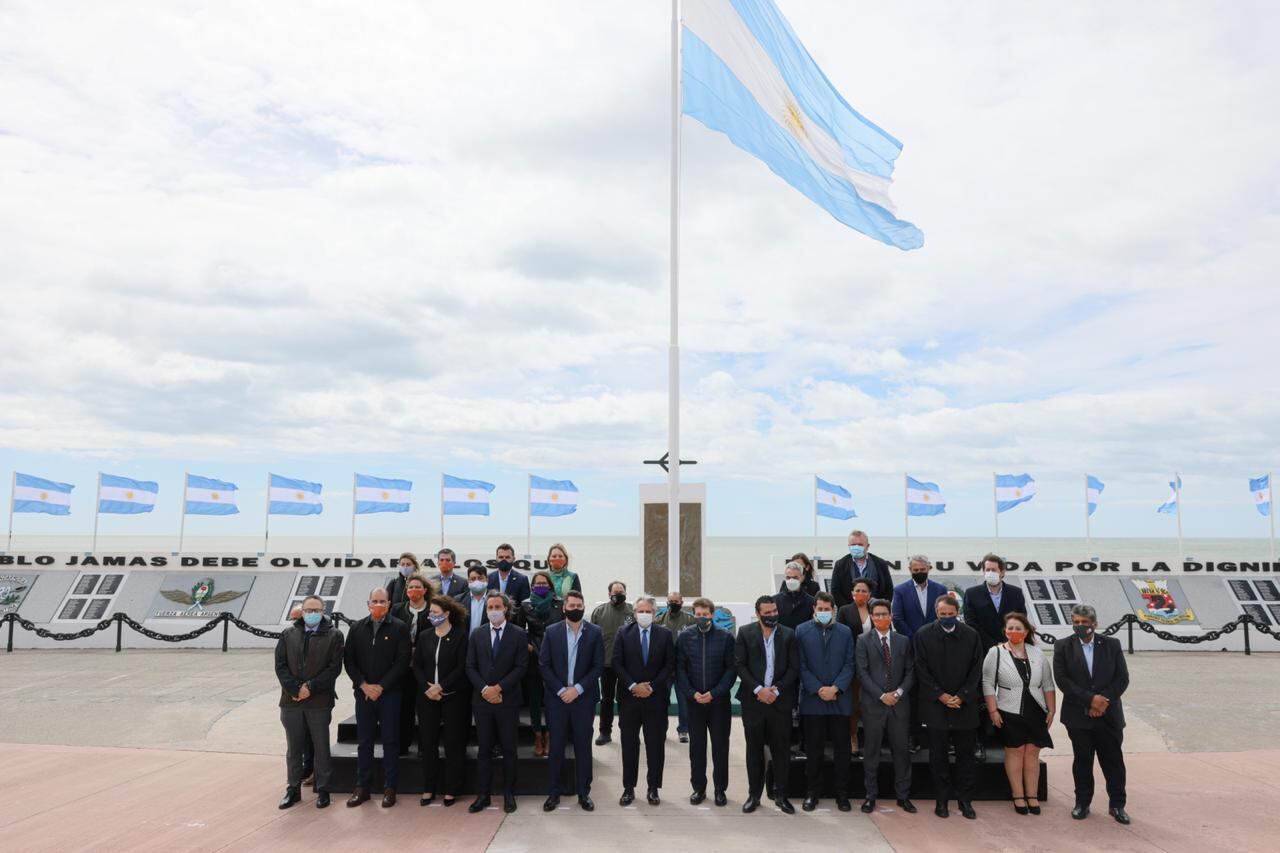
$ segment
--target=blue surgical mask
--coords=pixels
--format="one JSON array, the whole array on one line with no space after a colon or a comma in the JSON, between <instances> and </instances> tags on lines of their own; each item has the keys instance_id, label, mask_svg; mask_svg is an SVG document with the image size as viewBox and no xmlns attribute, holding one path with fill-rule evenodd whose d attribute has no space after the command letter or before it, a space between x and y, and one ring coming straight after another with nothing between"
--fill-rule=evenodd
<instances>
[{"instance_id":1,"label":"blue surgical mask","mask_svg":"<svg viewBox=\"0 0 1280 853\"><path fill-rule=\"evenodd\" d=\"M852 558L856 560L861 560L865 558L867 552L865 546L859 545L851 545L849 548L849 553Z\"/></svg>"},{"instance_id":2,"label":"blue surgical mask","mask_svg":"<svg viewBox=\"0 0 1280 853\"><path fill-rule=\"evenodd\" d=\"M313 628L319 625L323 617L323 612L304 612L302 618L305 625Z\"/></svg>"},{"instance_id":3,"label":"blue surgical mask","mask_svg":"<svg viewBox=\"0 0 1280 853\"><path fill-rule=\"evenodd\" d=\"M428 619L431 625L438 627L444 623L448 618L446 614L429 614Z\"/></svg>"},{"instance_id":4,"label":"blue surgical mask","mask_svg":"<svg viewBox=\"0 0 1280 853\"><path fill-rule=\"evenodd\" d=\"M958 617L952 616L946 617L939 617L938 621L944 628L949 629L954 628L958 623Z\"/></svg>"},{"instance_id":5,"label":"blue surgical mask","mask_svg":"<svg viewBox=\"0 0 1280 853\"><path fill-rule=\"evenodd\" d=\"M400 572L403 577L408 577L414 573L414 567L410 565L400 566Z\"/></svg>"},{"instance_id":6,"label":"blue surgical mask","mask_svg":"<svg viewBox=\"0 0 1280 853\"><path fill-rule=\"evenodd\" d=\"M831 611L819 611L814 613L814 619L821 625L826 625L832 622L833 614Z\"/></svg>"}]
</instances>

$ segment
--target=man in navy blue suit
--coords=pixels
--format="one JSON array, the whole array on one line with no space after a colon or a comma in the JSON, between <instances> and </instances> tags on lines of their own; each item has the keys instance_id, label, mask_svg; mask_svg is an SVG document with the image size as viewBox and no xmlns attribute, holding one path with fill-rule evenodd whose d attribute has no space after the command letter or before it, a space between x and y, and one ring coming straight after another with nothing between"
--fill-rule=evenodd
<instances>
[{"instance_id":1,"label":"man in navy blue suit","mask_svg":"<svg viewBox=\"0 0 1280 853\"><path fill-rule=\"evenodd\" d=\"M619 630L613 644L611 666L616 676L623 766L623 793L619 805L628 806L634 799L634 789L638 781L640 740L642 730L645 744L647 772L647 803L659 806L664 769L665 741L669 723L669 698L676 660L673 636L669 629L655 623L656 601L648 596L641 596L634 604L634 619Z\"/></svg>"},{"instance_id":2,"label":"man in navy blue suit","mask_svg":"<svg viewBox=\"0 0 1280 853\"><path fill-rule=\"evenodd\" d=\"M547 626L541 645L539 663L546 693L546 712L550 734L549 757L550 790L543 807L544 811L553 811L559 806L566 741L571 735L574 747L576 775L576 791L580 807L587 812L595 809L589 794L593 778L591 744L594 727L595 708L599 697L598 681L604 666L603 634L598 627L584 620L585 601L580 591L570 589L565 593L563 607L565 619Z\"/></svg>"},{"instance_id":3,"label":"man in navy blue suit","mask_svg":"<svg viewBox=\"0 0 1280 853\"><path fill-rule=\"evenodd\" d=\"M514 567L515 553L512 545L504 543L498 546L495 553L497 569L488 574L488 589L502 592L518 606L529 598L531 591L527 577Z\"/></svg>"},{"instance_id":4,"label":"man in navy blue suit","mask_svg":"<svg viewBox=\"0 0 1280 853\"><path fill-rule=\"evenodd\" d=\"M911 579L894 587L892 602L892 625L894 631L903 635L909 640L913 640L917 630L936 620L935 601L949 592L943 584L930 580L928 576L932 566L931 562L925 555L912 555L908 561ZM909 703L910 715L910 748L913 753L919 750L922 729L918 718L917 705L913 696Z\"/></svg>"},{"instance_id":5,"label":"man in navy blue suit","mask_svg":"<svg viewBox=\"0 0 1280 853\"><path fill-rule=\"evenodd\" d=\"M517 741L522 684L526 673L529 657L527 635L523 629L507 621L510 604L506 596L497 590L491 590L486 597L487 625L473 627L468 642L466 673L474 689L472 703L477 732L477 797L468 809L474 814L488 808L491 794L493 749L497 742L501 744L504 764L504 811L510 814L516 810L515 788L517 767Z\"/></svg>"}]
</instances>

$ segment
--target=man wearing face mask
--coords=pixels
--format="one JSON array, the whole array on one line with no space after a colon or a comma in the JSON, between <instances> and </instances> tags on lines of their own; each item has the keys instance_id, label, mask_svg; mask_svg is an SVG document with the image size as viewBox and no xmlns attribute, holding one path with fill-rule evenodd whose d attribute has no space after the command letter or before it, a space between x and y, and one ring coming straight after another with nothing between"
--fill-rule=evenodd
<instances>
[{"instance_id":1,"label":"man wearing face mask","mask_svg":"<svg viewBox=\"0 0 1280 853\"><path fill-rule=\"evenodd\" d=\"M935 815L949 817L948 801L954 796L965 819L977 818L971 802L975 775L974 752L983 699L981 682L984 653L980 637L975 630L959 622L959 601L948 593L935 601L936 620L918 630L913 642L914 666L919 718L928 731L930 764L935 792ZM955 745L955 773L951 772L947 751Z\"/></svg>"},{"instance_id":2,"label":"man wearing face mask","mask_svg":"<svg viewBox=\"0 0 1280 853\"><path fill-rule=\"evenodd\" d=\"M874 811L878 794L878 778L882 744L887 737L893 760L897 803L906 813L915 813L917 809L909 798L912 772L908 738L909 717L907 696L915 684L914 666L911 643L906 637L892 630L893 620L889 603L881 599L871 601L872 630L863 634L856 643L855 654L857 677L861 684L861 698L865 737L863 766L866 795L860 811L869 814Z\"/></svg>"},{"instance_id":3,"label":"man wearing face mask","mask_svg":"<svg viewBox=\"0 0 1280 853\"><path fill-rule=\"evenodd\" d=\"M746 760L748 779L748 796L742 807L743 813L751 813L759 807L762 793L766 790L765 746L769 748L774 778L784 780L780 788L775 786L775 804L784 814L794 814L794 808L786 795L786 781L789 777L791 724L800 670L799 648L795 640L795 632L779 623L776 603L771 596L760 596L755 603L757 621L739 629L735 641L735 667L739 680L737 695L742 711L742 718L746 741Z\"/></svg>"},{"instance_id":4,"label":"man wearing face mask","mask_svg":"<svg viewBox=\"0 0 1280 853\"><path fill-rule=\"evenodd\" d=\"M849 716L852 710L850 689L855 676L852 633L848 627L836 621L833 596L825 592L818 592L813 619L796 629L796 642L799 648L800 674L800 716L804 734L806 758L807 793L803 806L804 811L813 811L818 805L823 778L824 744L829 738L832 744L834 793L839 811L851 811L848 795L850 760Z\"/></svg>"},{"instance_id":5,"label":"man wearing face mask","mask_svg":"<svg viewBox=\"0 0 1280 853\"><path fill-rule=\"evenodd\" d=\"M671 632L655 622L656 603L650 596L641 596L634 604L634 621L620 629L615 639L611 666L618 679L617 695L623 766L623 793L619 803L625 807L634 801L634 789L638 781L640 738L643 730L647 769L647 803L657 806L660 802L659 791L662 786L670 690L674 678L675 648Z\"/></svg>"},{"instance_id":6,"label":"man wearing face mask","mask_svg":"<svg viewBox=\"0 0 1280 853\"><path fill-rule=\"evenodd\" d=\"M514 567L515 556L513 546L505 543L496 548L496 570L489 573L487 577L488 588L501 591L518 606L528 599L530 594L530 585L527 577Z\"/></svg>"},{"instance_id":7,"label":"man wearing face mask","mask_svg":"<svg viewBox=\"0 0 1280 853\"><path fill-rule=\"evenodd\" d=\"M408 578L419 571L419 562L414 554L407 552L400 555L398 562L398 574L386 584L386 588L390 603L393 607L403 603L406 599L406 586Z\"/></svg>"},{"instance_id":8,"label":"man wearing face mask","mask_svg":"<svg viewBox=\"0 0 1280 853\"><path fill-rule=\"evenodd\" d=\"M867 578L872 584L873 597L888 599L892 594L893 585L888 562L869 552L869 539L864 531L854 529L848 537L848 553L834 563L830 587L837 609L852 603L852 584L860 578Z\"/></svg>"},{"instance_id":9,"label":"man wearing face mask","mask_svg":"<svg viewBox=\"0 0 1280 853\"><path fill-rule=\"evenodd\" d=\"M668 629L674 638L687 628L694 624L694 618L691 612L683 607L683 597L681 591L671 591L667 597L667 606L656 616L655 623ZM677 733L680 743L688 743L688 719L687 702L684 697L675 687L673 677L671 691L677 703L678 717Z\"/></svg>"},{"instance_id":10,"label":"man wearing face mask","mask_svg":"<svg viewBox=\"0 0 1280 853\"><path fill-rule=\"evenodd\" d=\"M982 641L984 654L991 648L1003 642L1003 626L1005 618L1011 612L1026 613L1025 595L1021 589L1004 583L1006 568L1004 559L992 552L983 557L983 583L972 586L965 590L963 598L963 618L965 623L977 631Z\"/></svg>"},{"instance_id":11,"label":"man wearing face mask","mask_svg":"<svg viewBox=\"0 0 1280 853\"><path fill-rule=\"evenodd\" d=\"M593 735L595 707L598 700L598 680L604 666L603 637L598 627L584 621L585 601L580 591L569 589L565 594L563 606L564 619L547 626L540 649L538 663L547 696L546 712L550 729L549 762L550 792L543 806L544 811L554 811L559 805L566 743L571 739L574 746L577 797L580 807L587 812L595 810L590 794L593 777L591 739Z\"/></svg>"},{"instance_id":12,"label":"man wearing face mask","mask_svg":"<svg viewBox=\"0 0 1280 853\"><path fill-rule=\"evenodd\" d=\"M467 571L467 593L461 602L468 615L468 631L472 631L487 624L487 618L485 614L485 604L488 587L487 575L483 567L478 565L473 565Z\"/></svg>"},{"instance_id":13,"label":"man wearing face mask","mask_svg":"<svg viewBox=\"0 0 1280 853\"><path fill-rule=\"evenodd\" d=\"M784 569L784 590L773 597L778 609L779 624L794 630L813 619L815 598L803 591L803 566L797 562L789 562Z\"/></svg>"},{"instance_id":14,"label":"man wearing face mask","mask_svg":"<svg viewBox=\"0 0 1280 853\"><path fill-rule=\"evenodd\" d=\"M477 731L477 795L468 812L477 813L489 807L491 801L493 748L500 743L504 767L504 811L509 814L517 809L515 794L518 766L517 743L522 684L529 661L527 633L507 620L510 604L506 596L496 590L490 590L486 597L486 625L475 628L468 639L467 675L473 687L472 705Z\"/></svg>"},{"instance_id":15,"label":"man wearing face mask","mask_svg":"<svg viewBox=\"0 0 1280 853\"><path fill-rule=\"evenodd\" d=\"M601 629L604 643L605 667L601 677L599 733L594 745L601 746L610 743L614 716L614 700L617 693L617 676L611 666L614 640L619 630L634 618L633 606L626 601L626 585L620 581L614 581L608 586L609 600L593 609L590 621Z\"/></svg>"},{"instance_id":16,"label":"man wearing face mask","mask_svg":"<svg viewBox=\"0 0 1280 853\"><path fill-rule=\"evenodd\" d=\"M436 554L436 562L438 573L432 580L438 589L441 595L452 598L465 606L468 593L467 581L456 570L456 553L451 549L443 548ZM482 578L484 573L482 569Z\"/></svg>"},{"instance_id":17,"label":"man wearing face mask","mask_svg":"<svg viewBox=\"0 0 1280 853\"><path fill-rule=\"evenodd\" d=\"M1129 674L1121 645L1118 639L1096 635L1097 613L1090 605L1078 604L1072 607L1073 638L1060 640L1054 644L1053 671L1061 695L1060 706L1061 720L1072 742L1075 807L1070 815L1079 821L1088 817L1094 790L1093 764L1095 754L1106 783L1110 815L1120 824L1130 824L1126 810L1126 771L1122 749L1125 721L1121 699L1129 684Z\"/></svg>"},{"instance_id":18,"label":"man wearing face mask","mask_svg":"<svg viewBox=\"0 0 1280 853\"><path fill-rule=\"evenodd\" d=\"M329 730L335 699L335 681L343 666L343 635L324 614L324 603L318 596L309 596L304 600L300 616L283 631L275 649L275 671L281 686L280 716L286 735L287 790L278 808L288 808L300 801L304 770L304 752L308 735L313 746L317 808L326 808L330 803L329 787L331 775Z\"/></svg>"},{"instance_id":19,"label":"man wearing face mask","mask_svg":"<svg viewBox=\"0 0 1280 853\"><path fill-rule=\"evenodd\" d=\"M387 591L376 587L369 594L367 605L369 615L359 620L351 627L344 653L345 668L354 686L358 742L357 784L347 802L348 807L358 806L369 799L372 779L375 738L380 728L382 737L384 786L383 808L395 805L399 754L401 692L405 674L410 665L408 630L404 623L391 616Z\"/></svg>"},{"instance_id":20,"label":"man wearing face mask","mask_svg":"<svg viewBox=\"0 0 1280 853\"><path fill-rule=\"evenodd\" d=\"M713 766L714 804L720 807L727 805L728 758L732 716L730 692L736 677L733 635L713 624L714 602L702 596L693 602L694 628L683 632L676 640L677 664L677 689L684 693L689 706L691 779L692 791L690 803L697 806L706 799L707 740L710 736Z\"/></svg>"}]
</instances>

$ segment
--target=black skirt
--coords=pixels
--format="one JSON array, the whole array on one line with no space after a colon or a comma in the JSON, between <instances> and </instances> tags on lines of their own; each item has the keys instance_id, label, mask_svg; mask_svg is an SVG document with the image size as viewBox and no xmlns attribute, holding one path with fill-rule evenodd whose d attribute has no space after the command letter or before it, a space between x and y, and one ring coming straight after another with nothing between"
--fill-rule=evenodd
<instances>
[{"instance_id":1,"label":"black skirt","mask_svg":"<svg viewBox=\"0 0 1280 853\"><path fill-rule=\"evenodd\" d=\"M1007 747L1020 747L1028 744L1043 748L1053 748L1053 743L1048 731L1047 712L1039 705L1031 694L1028 686L1029 674L1029 662L1015 657L1014 662L1023 681L1024 687L1021 698L1021 713L1001 713L1003 724L1001 730L1003 743Z\"/></svg>"}]
</instances>

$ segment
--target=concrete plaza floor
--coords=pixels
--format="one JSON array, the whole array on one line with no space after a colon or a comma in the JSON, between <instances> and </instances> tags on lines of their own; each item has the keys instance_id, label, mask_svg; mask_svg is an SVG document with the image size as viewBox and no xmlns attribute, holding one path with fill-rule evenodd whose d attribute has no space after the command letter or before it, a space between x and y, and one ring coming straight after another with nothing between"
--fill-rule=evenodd
<instances>
[{"instance_id":1,"label":"concrete plaza floor","mask_svg":"<svg viewBox=\"0 0 1280 853\"><path fill-rule=\"evenodd\" d=\"M278 695L269 652L184 650L112 652L57 650L0 654L0 846L16 851L407 849L521 851L558 845L619 850L686 848L745 851L834 843L864 850L1068 850L1198 851L1213 848L1273 849L1280 834L1280 772L1280 653L1145 652L1129 658L1133 684L1126 696L1129 810L1135 822L1126 828L1107 818L1101 778L1093 816L1084 822L1071 821L1070 744L1061 725L1052 730L1057 749L1046 751L1051 794L1041 817L1017 817L1008 803L978 802L979 820L937 819L926 802L917 815L902 814L889 799L873 816L838 813L827 800L816 813L786 816L769 806L750 816L740 813L746 785L741 726L734 721L728 808L689 805L688 759L671 726L662 806L619 807L620 763L617 742L595 750L595 812L587 815L568 799L554 816L543 814L540 798L522 797L518 813L469 815L462 806L420 808L412 796L388 811L371 802L358 809L315 810L309 789L303 804L281 813L274 806L283 790L283 741L276 704ZM350 695L341 700L334 719L350 713Z\"/></svg>"}]
</instances>

